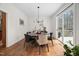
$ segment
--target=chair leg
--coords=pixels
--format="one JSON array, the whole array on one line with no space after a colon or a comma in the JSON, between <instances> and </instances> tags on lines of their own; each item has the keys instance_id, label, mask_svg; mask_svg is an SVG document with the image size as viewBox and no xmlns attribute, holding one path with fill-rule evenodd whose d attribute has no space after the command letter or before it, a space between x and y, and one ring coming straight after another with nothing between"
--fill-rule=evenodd
<instances>
[{"instance_id":1,"label":"chair leg","mask_svg":"<svg viewBox=\"0 0 79 59\"><path fill-rule=\"evenodd\" d=\"M24 47L27 51L28 49L28 47L25 41L24 43Z\"/></svg>"},{"instance_id":2,"label":"chair leg","mask_svg":"<svg viewBox=\"0 0 79 59\"><path fill-rule=\"evenodd\" d=\"M40 45L39 47L39 56L40 54Z\"/></svg>"},{"instance_id":3,"label":"chair leg","mask_svg":"<svg viewBox=\"0 0 79 59\"><path fill-rule=\"evenodd\" d=\"M51 39L52 45L53 47L53 41Z\"/></svg>"},{"instance_id":4,"label":"chair leg","mask_svg":"<svg viewBox=\"0 0 79 59\"><path fill-rule=\"evenodd\" d=\"M49 53L49 47L47 43L47 48Z\"/></svg>"},{"instance_id":5,"label":"chair leg","mask_svg":"<svg viewBox=\"0 0 79 59\"><path fill-rule=\"evenodd\" d=\"M24 48L26 48L26 42L24 42Z\"/></svg>"}]
</instances>

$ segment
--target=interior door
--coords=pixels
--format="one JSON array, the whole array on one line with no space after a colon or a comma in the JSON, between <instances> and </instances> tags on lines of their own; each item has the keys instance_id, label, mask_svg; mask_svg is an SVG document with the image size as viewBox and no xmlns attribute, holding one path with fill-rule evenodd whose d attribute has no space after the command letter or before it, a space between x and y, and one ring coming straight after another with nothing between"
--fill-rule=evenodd
<instances>
[{"instance_id":1,"label":"interior door","mask_svg":"<svg viewBox=\"0 0 79 59\"><path fill-rule=\"evenodd\" d=\"M6 47L6 13L4 12L2 12L2 39L3 47Z\"/></svg>"},{"instance_id":2,"label":"interior door","mask_svg":"<svg viewBox=\"0 0 79 59\"><path fill-rule=\"evenodd\" d=\"M0 46L2 46L2 12L0 12Z\"/></svg>"},{"instance_id":3,"label":"interior door","mask_svg":"<svg viewBox=\"0 0 79 59\"><path fill-rule=\"evenodd\" d=\"M2 12L1 10L0 12L0 47L6 47L6 13Z\"/></svg>"}]
</instances>

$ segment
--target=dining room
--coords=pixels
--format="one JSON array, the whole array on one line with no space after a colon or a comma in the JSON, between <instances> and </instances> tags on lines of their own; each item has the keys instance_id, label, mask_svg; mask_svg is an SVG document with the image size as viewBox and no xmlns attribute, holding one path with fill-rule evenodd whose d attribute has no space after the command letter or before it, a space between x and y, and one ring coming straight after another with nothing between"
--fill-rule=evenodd
<instances>
[{"instance_id":1,"label":"dining room","mask_svg":"<svg viewBox=\"0 0 79 59\"><path fill-rule=\"evenodd\" d=\"M71 55L72 53L72 51L71 51L73 47L79 43L78 40L79 42L78 37L79 39L78 33L79 35L78 29L79 31L78 24L79 19L78 16L79 4L71 3L0 3L0 11L2 11L6 13L6 24L5 22L6 27L5 29L6 37L3 36L3 39L5 39L6 43L4 48L0 48L0 55L11 56L58 56ZM0 26L2 26L2 21L0 22ZM0 20L2 20L2 19L0 15ZM1 43L1 38L0 41Z\"/></svg>"}]
</instances>

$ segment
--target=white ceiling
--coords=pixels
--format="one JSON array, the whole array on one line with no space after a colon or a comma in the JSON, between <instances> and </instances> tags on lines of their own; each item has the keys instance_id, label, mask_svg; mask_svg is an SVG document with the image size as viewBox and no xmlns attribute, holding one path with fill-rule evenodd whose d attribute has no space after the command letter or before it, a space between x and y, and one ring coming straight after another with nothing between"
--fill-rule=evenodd
<instances>
[{"instance_id":1,"label":"white ceiling","mask_svg":"<svg viewBox=\"0 0 79 59\"><path fill-rule=\"evenodd\" d=\"M25 13L26 13L27 16L37 16L37 10L38 12L37 6L39 5L40 6L39 13L40 16L50 16L56 12L63 4L64 3L42 3L36 4L38 3L14 3L15 6Z\"/></svg>"}]
</instances>

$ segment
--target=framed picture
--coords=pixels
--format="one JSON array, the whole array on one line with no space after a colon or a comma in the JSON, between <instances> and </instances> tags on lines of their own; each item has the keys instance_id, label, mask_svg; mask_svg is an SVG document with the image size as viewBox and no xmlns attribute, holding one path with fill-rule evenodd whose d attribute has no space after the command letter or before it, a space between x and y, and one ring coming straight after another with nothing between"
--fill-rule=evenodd
<instances>
[{"instance_id":1,"label":"framed picture","mask_svg":"<svg viewBox=\"0 0 79 59\"><path fill-rule=\"evenodd\" d=\"M24 21L21 19L19 19L20 23L20 25L24 25Z\"/></svg>"}]
</instances>

